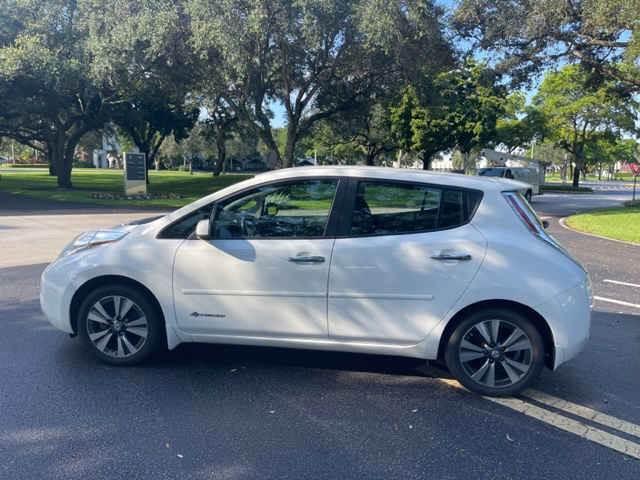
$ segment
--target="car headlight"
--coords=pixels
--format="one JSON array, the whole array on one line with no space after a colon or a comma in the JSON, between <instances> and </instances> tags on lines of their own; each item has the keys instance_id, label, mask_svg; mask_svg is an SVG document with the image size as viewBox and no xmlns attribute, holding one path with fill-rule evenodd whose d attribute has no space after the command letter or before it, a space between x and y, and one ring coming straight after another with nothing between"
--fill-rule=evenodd
<instances>
[{"instance_id":1,"label":"car headlight","mask_svg":"<svg viewBox=\"0 0 640 480\"><path fill-rule=\"evenodd\" d=\"M128 234L129 232L124 230L106 229L95 229L84 232L75 238L64 248L60 254L60 257L68 256L86 250L109 244L118 241Z\"/></svg>"}]
</instances>

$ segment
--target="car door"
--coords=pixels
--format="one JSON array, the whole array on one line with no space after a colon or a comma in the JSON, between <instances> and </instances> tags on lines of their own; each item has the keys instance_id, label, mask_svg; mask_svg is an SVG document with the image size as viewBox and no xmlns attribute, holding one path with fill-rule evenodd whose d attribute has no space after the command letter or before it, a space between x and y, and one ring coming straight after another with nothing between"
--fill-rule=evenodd
<instances>
[{"instance_id":1,"label":"car door","mask_svg":"<svg viewBox=\"0 0 640 480\"><path fill-rule=\"evenodd\" d=\"M307 339L324 339L328 338L327 319L327 284L334 237L327 233L332 223L331 211L338 184L336 179L278 183L254 188L219 202L214 208L210 240L188 239L177 250L173 277L175 308L179 327L195 336L261 337Z\"/></svg>"},{"instance_id":2,"label":"car door","mask_svg":"<svg viewBox=\"0 0 640 480\"><path fill-rule=\"evenodd\" d=\"M359 182L350 221L341 221L345 228L338 233L333 253L329 283L329 328L330 338L337 341L403 345L414 345L423 340L442 319L470 284L484 258L487 246L484 237L468 223L469 211L466 192L425 186L418 184L372 182Z\"/></svg>"}]
</instances>

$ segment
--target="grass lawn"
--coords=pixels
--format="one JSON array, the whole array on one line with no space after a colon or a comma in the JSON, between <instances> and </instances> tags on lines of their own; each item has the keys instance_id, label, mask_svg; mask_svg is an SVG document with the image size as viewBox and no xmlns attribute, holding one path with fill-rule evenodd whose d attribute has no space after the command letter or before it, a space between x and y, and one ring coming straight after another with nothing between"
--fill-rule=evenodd
<instances>
[{"instance_id":1,"label":"grass lawn","mask_svg":"<svg viewBox=\"0 0 640 480\"><path fill-rule=\"evenodd\" d=\"M63 190L58 188L56 178L43 171L29 171L3 172L0 182L0 192L25 195L32 197L51 199L63 201L113 205L129 204L133 206L175 208L183 206L210 193L253 176L244 174L226 174L214 178L211 173L195 173L191 176L188 172L150 171L147 191L149 198L124 198L124 174L122 170L74 169L72 175L73 189ZM156 198L161 196L169 198Z\"/></svg>"},{"instance_id":2,"label":"grass lawn","mask_svg":"<svg viewBox=\"0 0 640 480\"><path fill-rule=\"evenodd\" d=\"M580 231L614 239L640 244L640 207L613 207L603 208L571 216L565 220L566 225L573 229Z\"/></svg>"}]
</instances>

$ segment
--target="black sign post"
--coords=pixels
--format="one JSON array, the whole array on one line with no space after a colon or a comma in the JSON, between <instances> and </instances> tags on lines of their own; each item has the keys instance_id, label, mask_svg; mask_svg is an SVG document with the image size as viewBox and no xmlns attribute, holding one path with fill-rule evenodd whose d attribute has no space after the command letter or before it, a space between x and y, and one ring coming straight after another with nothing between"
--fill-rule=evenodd
<instances>
[{"instance_id":1,"label":"black sign post","mask_svg":"<svg viewBox=\"0 0 640 480\"><path fill-rule=\"evenodd\" d=\"M147 193L146 180L146 161L145 154L141 153L124 153L125 190L125 195L143 195Z\"/></svg>"}]
</instances>

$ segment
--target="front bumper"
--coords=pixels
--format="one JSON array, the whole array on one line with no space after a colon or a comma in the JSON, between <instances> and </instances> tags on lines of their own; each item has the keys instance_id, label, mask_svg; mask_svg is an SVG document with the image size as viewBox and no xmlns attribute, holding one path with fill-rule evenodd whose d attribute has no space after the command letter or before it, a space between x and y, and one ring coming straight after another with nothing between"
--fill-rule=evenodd
<instances>
[{"instance_id":1,"label":"front bumper","mask_svg":"<svg viewBox=\"0 0 640 480\"><path fill-rule=\"evenodd\" d=\"M58 329L71 334L75 333L71 324L70 313L70 304L74 289L69 280L64 264L65 262L58 259L48 266L43 273L41 277L40 290L40 300L41 310L52 325Z\"/></svg>"}]
</instances>

